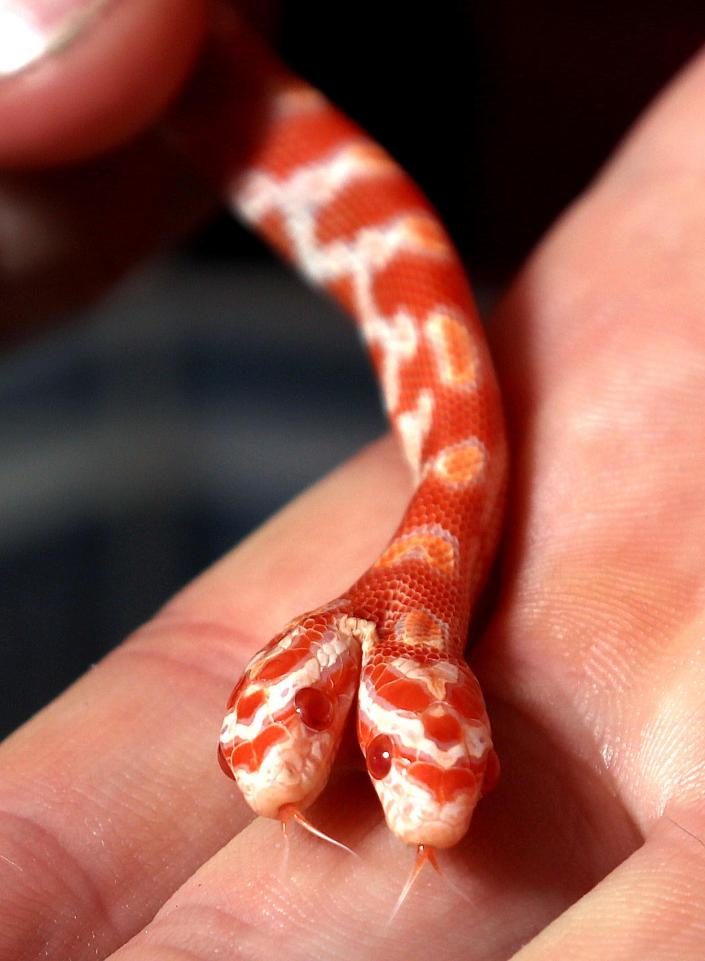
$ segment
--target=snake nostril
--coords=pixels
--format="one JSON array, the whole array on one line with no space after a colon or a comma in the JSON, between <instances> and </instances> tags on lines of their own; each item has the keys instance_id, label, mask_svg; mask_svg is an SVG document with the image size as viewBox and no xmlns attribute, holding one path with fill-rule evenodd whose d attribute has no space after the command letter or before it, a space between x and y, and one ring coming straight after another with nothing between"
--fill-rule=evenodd
<instances>
[{"instance_id":1,"label":"snake nostril","mask_svg":"<svg viewBox=\"0 0 705 961\"><path fill-rule=\"evenodd\" d=\"M305 687L296 692L294 699L295 709L306 726L315 731L325 731L332 725L334 717L334 707L331 697L314 687Z\"/></svg>"},{"instance_id":2,"label":"snake nostril","mask_svg":"<svg viewBox=\"0 0 705 961\"><path fill-rule=\"evenodd\" d=\"M377 780L381 780L388 774L392 764L393 754L393 743L391 738L385 734L378 734L370 743L366 752L366 762L368 770L371 776Z\"/></svg>"}]
</instances>

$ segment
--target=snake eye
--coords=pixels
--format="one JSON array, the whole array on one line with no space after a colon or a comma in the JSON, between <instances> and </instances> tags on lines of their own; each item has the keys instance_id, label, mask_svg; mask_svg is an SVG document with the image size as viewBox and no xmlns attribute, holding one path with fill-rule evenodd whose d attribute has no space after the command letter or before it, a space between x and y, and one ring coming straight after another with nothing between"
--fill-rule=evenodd
<instances>
[{"instance_id":1,"label":"snake eye","mask_svg":"<svg viewBox=\"0 0 705 961\"><path fill-rule=\"evenodd\" d=\"M393 743L391 738L385 734L378 734L370 743L366 752L366 762L369 773L375 780L381 780L388 774L392 764L393 754Z\"/></svg>"},{"instance_id":2,"label":"snake eye","mask_svg":"<svg viewBox=\"0 0 705 961\"><path fill-rule=\"evenodd\" d=\"M334 718L334 707L332 699L325 693L314 687L305 687L298 690L294 698L295 709L307 727L315 731L324 731L330 727Z\"/></svg>"}]
</instances>

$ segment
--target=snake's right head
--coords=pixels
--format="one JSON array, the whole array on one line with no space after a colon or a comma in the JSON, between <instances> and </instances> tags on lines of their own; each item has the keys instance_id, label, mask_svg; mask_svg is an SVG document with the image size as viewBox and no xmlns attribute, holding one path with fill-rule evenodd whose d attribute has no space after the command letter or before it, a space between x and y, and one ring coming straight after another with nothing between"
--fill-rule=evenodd
<instances>
[{"instance_id":1,"label":"snake's right head","mask_svg":"<svg viewBox=\"0 0 705 961\"><path fill-rule=\"evenodd\" d=\"M218 757L224 772L235 780L248 804L259 815L276 818L287 804L303 810L313 802L325 786L343 731L346 718L356 693L360 659L360 643L354 628L355 621L333 605L305 614L293 622L251 660L229 699L218 745Z\"/></svg>"},{"instance_id":2,"label":"snake's right head","mask_svg":"<svg viewBox=\"0 0 705 961\"><path fill-rule=\"evenodd\" d=\"M412 652L391 648L370 659L362 673L358 711L358 734L370 777L380 799L389 829L403 842L423 849L452 847L466 834L479 797L491 789L499 774L498 758L492 747L490 727L480 687L474 675L461 658L445 656L429 647Z\"/></svg>"}]
</instances>

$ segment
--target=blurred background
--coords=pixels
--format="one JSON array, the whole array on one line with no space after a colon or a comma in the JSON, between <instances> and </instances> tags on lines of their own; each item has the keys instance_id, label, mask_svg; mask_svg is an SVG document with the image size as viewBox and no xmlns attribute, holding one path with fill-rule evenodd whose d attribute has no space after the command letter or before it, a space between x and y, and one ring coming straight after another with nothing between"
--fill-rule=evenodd
<instances>
[{"instance_id":1,"label":"blurred background","mask_svg":"<svg viewBox=\"0 0 705 961\"><path fill-rule=\"evenodd\" d=\"M214 210L199 229L124 271L122 263L97 266L87 251L91 306L73 307L66 325L7 348L0 358L0 737L12 730L157 609L171 594L289 499L385 429L371 375L352 327L281 267L231 219ZM399 158L435 202L463 254L486 312L551 221L588 183L638 113L705 39L705 7L695 1L525 4L514 0L453 1L431 7L359 1L350 11L325 2L285 3L272 19L278 45L291 64L336 100ZM27 302L0 272L0 312L13 332L68 299L55 296L60 255L50 284L46 261ZM24 209L38 200L23 180L0 180L0 265L11 263L13 244L21 242ZM49 190L90 191L93 177L105 177L109 164L52 181ZM165 202L175 202L183 180L161 180Z\"/></svg>"}]
</instances>

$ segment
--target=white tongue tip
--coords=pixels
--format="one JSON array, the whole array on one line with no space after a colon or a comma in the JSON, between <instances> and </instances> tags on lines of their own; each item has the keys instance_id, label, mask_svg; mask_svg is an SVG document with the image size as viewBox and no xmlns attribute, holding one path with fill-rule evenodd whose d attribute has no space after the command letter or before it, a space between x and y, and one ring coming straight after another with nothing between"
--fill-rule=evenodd
<instances>
[{"instance_id":1,"label":"white tongue tip","mask_svg":"<svg viewBox=\"0 0 705 961\"><path fill-rule=\"evenodd\" d=\"M293 820L297 823L312 835L358 859L360 858L351 848L317 828L306 818L304 814L293 805L285 805L280 809L279 816L285 830L288 821Z\"/></svg>"},{"instance_id":2,"label":"white tongue tip","mask_svg":"<svg viewBox=\"0 0 705 961\"><path fill-rule=\"evenodd\" d=\"M435 848L420 843L417 847L417 855L409 875L403 887L385 926L387 928L391 925L406 900L423 868L426 863L430 863L436 872L442 877L444 877L440 869L436 857Z\"/></svg>"}]
</instances>

